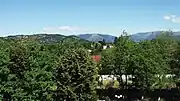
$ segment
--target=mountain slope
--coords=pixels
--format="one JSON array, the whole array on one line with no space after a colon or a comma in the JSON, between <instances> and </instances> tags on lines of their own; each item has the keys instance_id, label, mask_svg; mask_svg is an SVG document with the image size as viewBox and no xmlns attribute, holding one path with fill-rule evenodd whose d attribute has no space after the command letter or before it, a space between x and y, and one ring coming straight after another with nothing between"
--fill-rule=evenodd
<instances>
[{"instance_id":1,"label":"mountain slope","mask_svg":"<svg viewBox=\"0 0 180 101\"><path fill-rule=\"evenodd\" d=\"M137 33L130 36L130 37L132 40L137 42L145 40L150 40L154 39L161 34L161 31L153 31L155 32L151 32ZM180 39L180 32L173 32L173 37L176 39Z\"/></svg>"},{"instance_id":2,"label":"mountain slope","mask_svg":"<svg viewBox=\"0 0 180 101\"><path fill-rule=\"evenodd\" d=\"M77 36L80 37L82 39L83 39L94 42L103 41L103 40L108 43L110 43L114 42L115 36L110 35L106 34L101 34L94 33L90 34L81 34Z\"/></svg>"},{"instance_id":3,"label":"mountain slope","mask_svg":"<svg viewBox=\"0 0 180 101\"><path fill-rule=\"evenodd\" d=\"M43 43L56 43L62 41L74 41L85 42L89 42L89 41L82 39L74 35L75 36L66 36L58 34L36 34L32 35L22 35L8 36L4 38L12 39L16 39L14 40L19 39L23 39L34 38L38 40Z\"/></svg>"},{"instance_id":4,"label":"mountain slope","mask_svg":"<svg viewBox=\"0 0 180 101\"><path fill-rule=\"evenodd\" d=\"M137 33L130 36L130 37L133 41L137 41L138 43L138 41L149 40L154 39L161 34L161 31L155 31L153 32L149 32Z\"/></svg>"},{"instance_id":5,"label":"mountain slope","mask_svg":"<svg viewBox=\"0 0 180 101\"><path fill-rule=\"evenodd\" d=\"M22 35L8 36L5 38L14 39L21 39L34 38L38 40L40 40L38 41L45 43L43 42L48 43L54 43L55 41L55 43L60 41L66 37L66 36L58 34L36 34L32 35Z\"/></svg>"}]
</instances>

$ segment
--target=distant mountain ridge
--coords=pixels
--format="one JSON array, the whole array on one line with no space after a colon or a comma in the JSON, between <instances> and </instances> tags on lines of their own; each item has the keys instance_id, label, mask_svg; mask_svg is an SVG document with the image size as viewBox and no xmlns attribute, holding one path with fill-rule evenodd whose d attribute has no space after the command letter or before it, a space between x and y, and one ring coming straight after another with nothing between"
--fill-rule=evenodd
<instances>
[{"instance_id":1,"label":"distant mountain ridge","mask_svg":"<svg viewBox=\"0 0 180 101\"><path fill-rule=\"evenodd\" d=\"M73 35L67 36L59 34L36 34L32 35L20 35L8 36L4 38L15 39L21 39L34 38L40 41L40 42L47 43L56 43L62 41L76 41L74 40L85 42L89 42L89 41L82 39L77 36Z\"/></svg>"},{"instance_id":2,"label":"distant mountain ridge","mask_svg":"<svg viewBox=\"0 0 180 101\"><path fill-rule=\"evenodd\" d=\"M139 42L137 41L150 40L157 38L156 37L160 35L162 31L154 31L152 32L147 32L137 33L130 36L130 38L134 41ZM171 32L173 33L173 37L179 39L180 39L180 31L178 32Z\"/></svg>"},{"instance_id":3,"label":"distant mountain ridge","mask_svg":"<svg viewBox=\"0 0 180 101\"><path fill-rule=\"evenodd\" d=\"M102 34L94 33L92 34L81 34L76 36L81 37L79 38L83 39L94 42L103 41L103 40L108 43L113 43L116 36L109 35L107 34Z\"/></svg>"},{"instance_id":4,"label":"distant mountain ridge","mask_svg":"<svg viewBox=\"0 0 180 101\"><path fill-rule=\"evenodd\" d=\"M95 33L91 34L87 34L73 35L67 36L59 34L42 34L26 35L18 35L8 36L4 38L15 39L20 39L24 38L22 39L29 38L35 38L41 41L42 42L50 43L54 43L64 40L73 40L71 39L75 40L74 39L83 41L96 42L103 41L103 40L108 43L113 43L115 38L116 37L111 35L105 34L98 34Z\"/></svg>"},{"instance_id":5,"label":"distant mountain ridge","mask_svg":"<svg viewBox=\"0 0 180 101\"><path fill-rule=\"evenodd\" d=\"M116 36L105 34L81 34L77 36L79 37L86 40L96 42L105 40L105 42L110 42L110 43L114 42L114 40ZM145 40L150 40L154 39L161 34L162 31L153 31L151 32L143 32L130 35L130 39L136 42L142 41ZM180 39L180 31L178 32L173 32L173 34L174 38L179 39Z\"/></svg>"},{"instance_id":6,"label":"distant mountain ridge","mask_svg":"<svg viewBox=\"0 0 180 101\"><path fill-rule=\"evenodd\" d=\"M144 32L133 34L129 37L134 41L137 41L150 40L154 39L161 34L161 31L155 31L153 32Z\"/></svg>"},{"instance_id":7,"label":"distant mountain ridge","mask_svg":"<svg viewBox=\"0 0 180 101\"><path fill-rule=\"evenodd\" d=\"M64 39L65 37L66 39L66 36L59 34L36 34L32 35L18 35L8 36L4 38L17 39L22 39L31 38L35 38L39 40L41 42L51 43L55 43L60 41Z\"/></svg>"},{"instance_id":8,"label":"distant mountain ridge","mask_svg":"<svg viewBox=\"0 0 180 101\"><path fill-rule=\"evenodd\" d=\"M68 41L76 40L84 42L96 42L103 41L103 40L107 43L113 43L116 36L105 34L94 33L90 34L85 34L73 35L67 36L59 34L42 34L26 35L17 35L4 37L7 38L13 39L30 38L35 38L41 41L42 42L50 43L54 43L64 40L70 40ZM150 40L155 39L157 36L161 34L161 31L154 31L152 32L143 32L130 35L130 39L132 39L134 41L139 42L137 41ZM180 39L180 31L178 32L173 32L173 36L178 39Z\"/></svg>"}]
</instances>

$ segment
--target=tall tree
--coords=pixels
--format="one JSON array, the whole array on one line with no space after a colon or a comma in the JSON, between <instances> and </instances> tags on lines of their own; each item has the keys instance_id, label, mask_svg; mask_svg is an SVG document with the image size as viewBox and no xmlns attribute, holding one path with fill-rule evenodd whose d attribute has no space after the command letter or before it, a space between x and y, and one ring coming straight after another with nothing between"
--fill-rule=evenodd
<instances>
[{"instance_id":1,"label":"tall tree","mask_svg":"<svg viewBox=\"0 0 180 101\"><path fill-rule=\"evenodd\" d=\"M134 47L134 45L135 43L129 39L129 37L126 32L122 32L124 33L117 39L115 46L116 47L115 50L115 67L114 71L113 71L118 78L122 88L127 88L128 82L126 81L128 81L127 79L128 75L132 74L130 73L132 68L129 66L131 66L131 62L134 60L131 60L131 56L133 53L133 51L132 51ZM122 78L122 77L124 74L126 78L125 83Z\"/></svg>"},{"instance_id":2,"label":"tall tree","mask_svg":"<svg viewBox=\"0 0 180 101\"><path fill-rule=\"evenodd\" d=\"M8 69L8 64L10 59L9 58L9 50L8 48L10 44L9 42L3 39L0 39L0 46L1 44L0 51L0 95L4 96L3 97L3 100L12 100L10 99L11 97L11 90L12 92L11 84L6 83L9 82L10 72L9 67Z\"/></svg>"},{"instance_id":3,"label":"tall tree","mask_svg":"<svg viewBox=\"0 0 180 101\"><path fill-rule=\"evenodd\" d=\"M95 90L97 86L98 69L97 67L93 61L91 59L88 52L85 50L81 48L77 49L73 48L70 49L68 48L62 53L65 55L61 55L56 62L57 62L56 80L57 82L57 90L59 93L60 94L70 96L69 99L69 100L80 101L78 100L85 101L91 101L96 99L96 92Z\"/></svg>"},{"instance_id":4,"label":"tall tree","mask_svg":"<svg viewBox=\"0 0 180 101\"><path fill-rule=\"evenodd\" d=\"M51 90L52 90L53 84L52 80L53 74L52 76L53 67L52 63L53 63L52 59L53 57L45 49L42 45L35 41L31 40L18 40L17 42L13 43L13 44L9 49L9 55L7 55L9 59L7 66L8 73L9 73L7 77L8 81L5 82L6 92L11 95L15 101L24 100L32 100L30 101L38 100L51 99L50 89Z\"/></svg>"}]
</instances>

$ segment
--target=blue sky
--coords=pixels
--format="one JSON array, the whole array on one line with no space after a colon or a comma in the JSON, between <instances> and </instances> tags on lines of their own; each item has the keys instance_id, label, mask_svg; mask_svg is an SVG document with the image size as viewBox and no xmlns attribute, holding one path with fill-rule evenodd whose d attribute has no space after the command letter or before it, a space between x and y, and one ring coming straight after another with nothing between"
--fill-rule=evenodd
<instances>
[{"instance_id":1,"label":"blue sky","mask_svg":"<svg viewBox=\"0 0 180 101\"><path fill-rule=\"evenodd\" d=\"M180 30L180 0L0 0L0 36L4 36L18 34L26 34L49 33L57 33L67 35L73 34L92 33L102 33L114 35L119 36L123 29L132 34L138 32L153 31L165 29Z\"/></svg>"}]
</instances>

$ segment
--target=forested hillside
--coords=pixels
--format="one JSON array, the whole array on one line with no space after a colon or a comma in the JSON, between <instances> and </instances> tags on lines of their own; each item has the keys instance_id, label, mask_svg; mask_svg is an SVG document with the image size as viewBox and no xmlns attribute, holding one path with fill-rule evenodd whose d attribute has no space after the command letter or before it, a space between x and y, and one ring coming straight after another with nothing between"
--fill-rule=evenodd
<instances>
[{"instance_id":1,"label":"forested hillside","mask_svg":"<svg viewBox=\"0 0 180 101\"><path fill-rule=\"evenodd\" d=\"M12 39L16 40L21 39L27 39L32 38L37 40L38 41L45 43L57 43L63 40L69 39L72 40L70 39L74 40L75 39L76 40L89 42L87 40L81 39L78 37L74 35L75 36L67 36L59 34L36 34L32 35L18 35L3 37L7 39Z\"/></svg>"}]
</instances>

